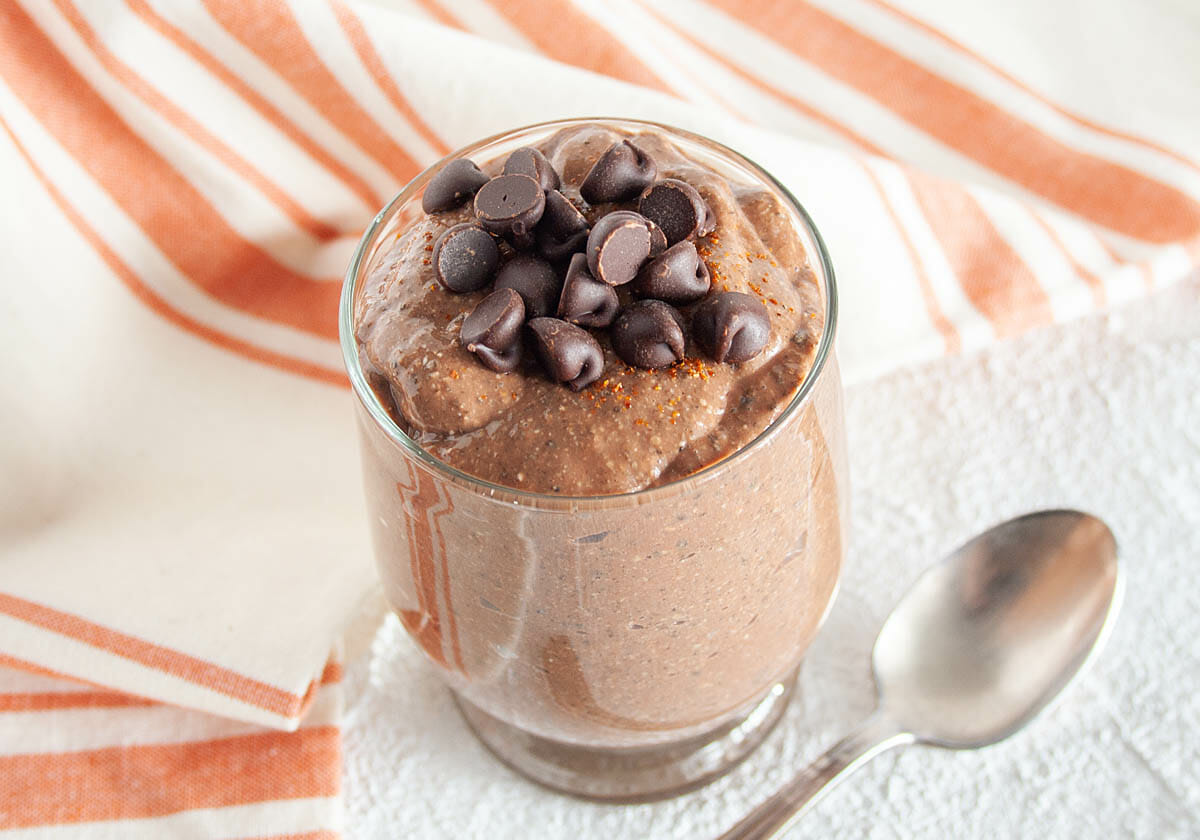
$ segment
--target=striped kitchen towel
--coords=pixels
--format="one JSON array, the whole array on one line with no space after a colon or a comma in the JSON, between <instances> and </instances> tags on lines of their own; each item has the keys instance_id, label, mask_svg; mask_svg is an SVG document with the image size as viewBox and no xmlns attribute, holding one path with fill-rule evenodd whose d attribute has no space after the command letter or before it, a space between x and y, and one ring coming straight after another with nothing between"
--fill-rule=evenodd
<instances>
[{"instance_id":1,"label":"striped kitchen towel","mask_svg":"<svg viewBox=\"0 0 1200 840\"><path fill-rule=\"evenodd\" d=\"M19 836L320 836L336 830L336 687L325 667L340 632L373 586L348 394L335 336L339 280L359 234L378 208L419 170L468 140L538 120L599 114L651 118L707 134L749 154L778 176L809 209L829 244L841 289L840 360L850 383L1131 299L1192 272L1200 257L1200 120L1196 119L1200 17L1186 3L1097 0L1086 7L1022 0L984 6L936 0L394 0L0 0L0 535L0 657L27 672L0 671L0 828Z\"/></svg>"},{"instance_id":2,"label":"striped kitchen towel","mask_svg":"<svg viewBox=\"0 0 1200 840\"><path fill-rule=\"evenodd\" d=\"M331 664L315 690L312 705L300 727L288 733L163 704L61 678L40 669L0 667L0 828L6 838L157 840L170 837L251 838L278 840L335 840L339 835L340 747L338 729L340 668Z\"/></svg>"}]
</instances>

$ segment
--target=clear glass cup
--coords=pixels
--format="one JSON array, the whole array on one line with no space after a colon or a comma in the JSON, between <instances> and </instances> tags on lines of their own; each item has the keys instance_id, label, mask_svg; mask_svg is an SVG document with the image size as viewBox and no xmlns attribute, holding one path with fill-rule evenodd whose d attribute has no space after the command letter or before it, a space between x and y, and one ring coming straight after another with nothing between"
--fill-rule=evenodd
<instances>
[{"instance_id":1,"label":"clear glass cup","mask_svg":"<svg viewBox=\"0 0 1200 840\"><path fill-rule=\"evenodd\" d=\"M690 156L722 174L758 185L780 198L818 283L824 307L824 327L811 371L791 402L774 423L740 451L691 476L657 488L619 495L570 497L523 492L477 479L432 457L402 431L376 397L360 364L353 323L356 295L394 234L421 216L420 196L440 163L415 178L377 217L365 233L347 273L340 314L341 342L357 402L368 510L384 592L400 620L443 677L471 728L500 760L546 786L595 799L633 801L667 796L697 786L728 770L757 746L783 714L802 658L832 604L843 561L847 496L841 385L833 350L838 303L832 269L819 233L797 200L756 164L712 140L668 126L629 120L564 120L525 127L477 142L450 155L483 162L582 122L661 132Z\"/></svg>"}]
</instances>

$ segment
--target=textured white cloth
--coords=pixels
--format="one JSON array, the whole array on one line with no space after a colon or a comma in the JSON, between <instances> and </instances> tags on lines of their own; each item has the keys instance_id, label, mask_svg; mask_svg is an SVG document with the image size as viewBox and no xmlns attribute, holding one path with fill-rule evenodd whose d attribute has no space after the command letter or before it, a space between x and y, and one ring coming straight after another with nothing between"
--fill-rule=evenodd
<instances>
[{"instance_id":1,"label":"textured white cloth","mask_svg":"<svg viewBox=\"0 0 1200 840\"><path fill-rule=\"evenodd\" d=\"M846 578L838 601L802 672L805 709L795 704L763 746L727 778L669 803L625 807L588 804L541 790L499 765L467 731L447 693L395 620L389 620L349 670L345 729L348 840L467 838L678 839L713 838L868 713L872 704L868 655L877 627L920 570L978 531L1011 515L1043 507L1074 506L1101 515L1116 532L1127 577L1124 605L1107 649L1059 705L1006 743L972 754L916 747L877 759L818 805L788 837L995 839L999 838L1183 840L1200 836L1200 648L1200 605L1196 583L1200 533L1200 279L1110 314L1043 330L979 354L927 364L848 389L853 528Z\"/></svg>"}]
</instances>

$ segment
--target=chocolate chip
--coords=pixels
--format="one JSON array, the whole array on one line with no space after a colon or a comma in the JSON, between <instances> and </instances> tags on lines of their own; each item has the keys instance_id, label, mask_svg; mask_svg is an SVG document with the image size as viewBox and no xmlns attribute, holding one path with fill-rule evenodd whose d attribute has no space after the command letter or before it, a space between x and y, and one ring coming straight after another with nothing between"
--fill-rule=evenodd
<instances>
[{"instance_id":1,"label":"chocolate chip","mask_svg":"<svg viewBox=\"0 0 1200 840\"><path fill-rule=\"evenodd\" d=\"M545 195L541 185L533 178L526 175L514 174L495 177L482 186L476 194L474 202L475 213L481 225L489 232L505 236L518 248L526 248L533 244L533 231L544 211Z\"/></svg>"},{"instance_id":2,"label":"chocolate chip","mask_svg":"<svg viewBox=\"0 0 1200 840\"><path fill-rule=\"evenodd\" d=\"M608 327L616 317L619 307L619 299L614 287L596 280L588 271L586 256L578 252L572 258L567 271L557 309L558 318L579 326L594 328Z\"/></svg>"},{"instance_id":3,"label":"chocolate chip","mask_svg":"<svg viewBox=\"0 0 1200 840\"><path fill-rule=\"evenodd\" d=\"M654 369L668 366L682 359L685 351L684 324L681 316L674 308L658 300L644 300L633 304L623 310L612 327L611 338L614 349L620 358L631 366L648 369Z\"/></svg>"},{"instance_id":4,"label":"chocolate chip","mask_svg":"<svg viewBox=\"0 0 1200 840\"><path fill-rule=\"evenodd\" d=\"M520 364L522 352L522 343L519 339L503 351L495 351L483 345L473 345L471 349L484 365L495 372L507 373L516 369Z\"/></svg>"},{"instance_id":5,"label":"chocolate chip","mask_svg":"<svg viewBox=\"0 0 1200 840\"><path fill-rule=\"evenodd\" d=\"M570 200L557 191L548 191L546 195L546 202L542 218L537 226L536 237L538 250L545 258L554 262L564 259L585 248L589 229L586 219Z\"/></svg>"},{"instance_id":6,"label":"chocolate chip","mask_svg":"<svg viewBox=\"0 0 1200 840\"><path fill-rule=\"evenodd\" d=\"M555 318L542 317L533 319L527 323L534 338L534 345L538 356L548 375L557 382L563 383L575 391L580 390L600 377L604 368L604 356L599 344L588 332L577 326Z\"/></svg>"},{"instance_id":7,"label":"chocolate chip","mask_svg":"<svg viewBox=\"0 0 1200 840\"><path fill-rule=\"evenodd\" d=\"M589 269L594 277L613 286L623 285L633 280L642 264L648 258L651 248L651 234L643 216L632 211L614 211L603 216L592 228L587 241L587 254Z\"/></svg>"},{"instance_id":8,"label":"chocolate chip","mask_svg":"<svg viewBox=\"0 0 1200 840\"><path fill-rule=\"evenodd\" d=\"M499 289L486 296L464 320L460 328L460 341L467 350L477 355L483 364L497 372L507 372L516 368L520 360L521 342L521 330L525 317L525 307L520 295L511 289Z\"/></svg>"},{"instance_id":9,"label":"chocolate chip","mask_svg":"<svg viewBox=\"0 0 1200 840\"><path fill-rule=\"evenodd\" d=\"M471 292L483 288L491 281L499 262L499 249L494 239L484 230L474 223L463 223L445 230L434 244L432 259L436 279L448 290L457 293Z\"/></svg>"},{"instance_id":10,"label":"chocolate chip","mask_svg":"<svg viewBox=\"0 0 1200 840\"><path fill-rule=\"evenodd\" d=\"M557 241L550 237L537 236L537 245L539 252L545 258L554 262L560 262L574 254L583 252L586 247L589 229L585 228L563 240Z\"/></svg>"},{"instance_id":11,"label":"chocolate chip","mask_svg":"<svg viewBox=\"0 0 1200 840\"><path fill-rule=\"evenodd\" d=\"M674 244L662 254L642 267L633 286L635 292L642 297L658 299L675 304L685 304L695 301L707 294L711 284L710 274L706 263L701 259L693 242L686 240Z\"/></svg>"},{"instance_id":12,"label":"chocolate chip","mask_svg":"<svg viewBox=\"0 0 1200 840\"><path fill-rule=\"evenodd\" d=\"M668 243L665 235L661 228L652 220L643 217L650 233L651 239L651 245L649 254L649 258L653 259L665 252L668 247Z\"/></svg>"},{"instance_id":13,"label":"chocolate chip","mask_svg":"<svg viewBox=\"0 0 1200 840\"><path fill-rule=\"evenodd\" d=\"M544 190L557 190L561 183L560 177L544 154L540 150L530 147L520 147L512 152L506 160L503 170L503 175L519 174L526 175L533 178L539 182Z\"/></svg>"},{"instance_id":14,"label":"chocolate chip","mask_svg":"<svg viewBox=\"0 0 1200 840\"><path fill-rule=\"evenodd\" d=\"M445 165L428 183L422 196L422 207L425 212L432 214L452 209L459 206L469 199L480 187L488 181L488 176L479 170L475 163L467 159L456 159Z\"/></svg>"},{"instance_id":15,"label":"chocolate chip","mask_svg":"<svg viewBox=\"0 0 1200 840\"><path fill-rule=\"evenodd\" d=\"M645 216L658 224L663 230L670 245L694 236L702 236L712 232L715 226L715 218L703 197L692 185L680 180L667 178L659 181L643 193L639 201L638 210Z\"/></svg>"},{"instance_id":16,"label":"chocolate chip","mask_svg":"<svg viewBox=\"0 0 1200 840\"><path fill-rule=\"evenodd\" d=\"M763 350L770 338L770 318L766 307L755 296L737 292L725 292L711 297L700 304L692 315L692 327L695 340L709 356L718 362L740 363L749 360Z\"/></svg>"},{"instance_id":17,"label":"chocolate chip","mask_svg":"<svg viewBox=\"0 0 1200 840\"><path fill-rule=\"evenodd\" d=\"M588 228L588 223L582 212L565 195L557 191L548 191L546 195L546 204L542 218L538 226L539 231L543 230L560 238L568 236Z\"/></svg>"},{"instance_id":18,"label":"chocolate chip","mask_svg":"<svg viewBox=\"0 0 1200 840\"><path fill-rule=\"evenodd\" d=\"M657 167L653 159L628 139L613 144L594 164L585 177L580 187L580 193L585 200L592 204L630 200L636 197L653 182L657 172Z\"/></svg>"},{"instance_id":19,"label":"chocolate chip","mask_svg":"<svg viewBox=\"0 0 1200 840\"><path fill-rule=\"evenodd\" d=\"M512 289L520 295L524 303L526 318L535 318L552 314L555 310L559 299L560 287L558 276L553 267L545 260L529 254L518 254L502 266L496 276L495 287L499 289Z\"/></svg>"}]
</instances>

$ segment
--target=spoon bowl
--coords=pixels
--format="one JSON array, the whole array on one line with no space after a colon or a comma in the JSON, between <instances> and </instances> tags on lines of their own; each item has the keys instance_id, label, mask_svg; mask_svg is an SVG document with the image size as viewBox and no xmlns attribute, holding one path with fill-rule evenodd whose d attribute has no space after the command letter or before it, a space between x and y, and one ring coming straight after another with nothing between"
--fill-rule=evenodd
<instances>
[{"instance_id":1,"label":"spoon bowl","mask_svg":"<svg viewBox=\"0 0 1200 840\"><path fill-rule=\"evenodd\" d=\"M843 777L886 749L918 742L951 749L980 748L1011 736L1054 701L1101 647L1113 622L1122 588L1115 538L1103 521L1075 510L1050 510L1025 515L996 526L957 549L918 579L882 626L871 657L879 697L876 712L718 840L763 840L776 836Z\"/></svg>"},{"instance_id":2,"label":"spoon bowl","mask_svg":"<svg viewBox=\"0 0 1200 840\"><path fill-rule=\"evenodd\" d=\"M971 540L922 575L883 625L874 646L873 665L882 705L897 724L922 742L949 748L977 748L1002 740L1018 730L1054 700L1079 672L1104 635L1119 595L1117 548L1112 532L1097 518L1075 511L1052 509L1009 520Z\"/></svg>"}]
</instances>

